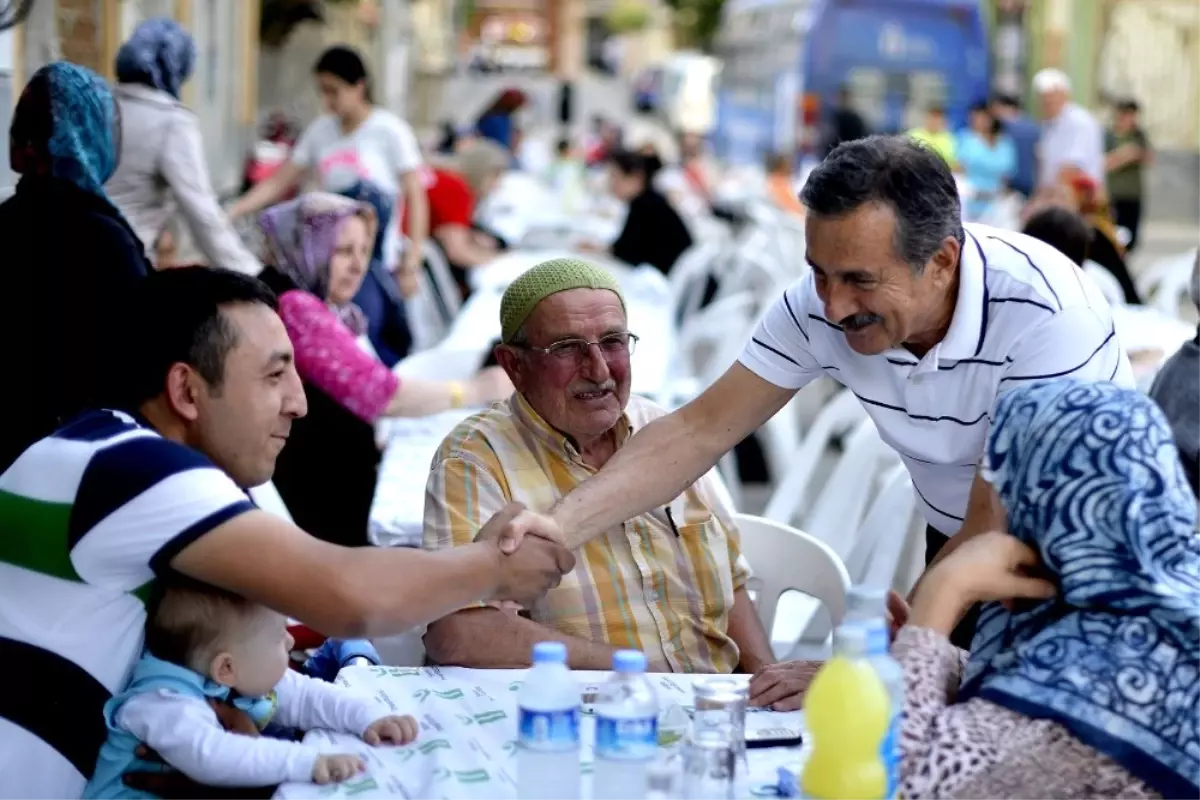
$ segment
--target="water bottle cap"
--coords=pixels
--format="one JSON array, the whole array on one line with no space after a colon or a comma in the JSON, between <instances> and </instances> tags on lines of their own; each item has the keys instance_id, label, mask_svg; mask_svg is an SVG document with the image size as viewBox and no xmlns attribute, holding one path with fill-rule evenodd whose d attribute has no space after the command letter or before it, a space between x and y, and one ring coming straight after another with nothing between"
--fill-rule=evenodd
<instances>
[{"instance_id":1,"label":"water bottle cap","mask_svg":"<svg viewBox=\"0 0 1200 800\"><path fill-rule=\"evenodd\" d=\"M539 642L534 645L532 655L532 660L534 664L543 663L565 663L567 655L566 646L560 642Z\"/></svg>"},{"instance_id":2,"label":"water bottle cap","mask_svg":"<svg viewBox=\"0 0 1200 800\"><path fill-rule=\"evenodd\" d=\"M647 666L647 658L643 652L634 650L618 650L613 657L613 669L617 672L644 672Z\"/></svg>"}]
</instances>

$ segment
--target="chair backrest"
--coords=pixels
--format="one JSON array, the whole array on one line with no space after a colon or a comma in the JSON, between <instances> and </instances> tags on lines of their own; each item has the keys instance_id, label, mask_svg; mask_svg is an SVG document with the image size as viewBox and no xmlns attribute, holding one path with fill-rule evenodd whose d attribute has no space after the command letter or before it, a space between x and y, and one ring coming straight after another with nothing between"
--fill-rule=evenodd
<instances>
[{"instance_id":1,"label":"chair backrest","mask_svg":"<svg viewBox=\"0 0 1200 800\"><path fill-rule=\"evenodd\" d=\"M681 328L677 342L677 350L684 358L677 359L685 377L693 373L700 381L701 387L707 387L737 359L754 325L756 304L753 296L748 293L738 293L718 300L691 317Z\"/></svg>"},{"instance_id":2,"label":"chair backrest","mask_svg":"<svg viewBox=\"0 0 1200 800\"><path fill-rule=\"evenodd\" d=\"M1084 274L1094 281L1101 292L1110 305L1125 305L1125 293L1117 279L1106 268L1091 260L1086 260L1083 265Z\"/></svg>"},{"instance_id":3,"label":"chair backrest","mask_svg":"<svg viewBox=\"0 0 1200 800\"><path fill-rule=\"evenodd\" d=\"M423 254L430 279L440 299L444 312L447 316L447 323L451 322L457 314L462 304L462 294L450 268L448 260L438 245L431 239L425 239Z\"/></svg>"},{"instance_id":4,"label":"chair backrest","mask_svg":"<svg viewBox=\"0 0 1200 800\"><path fill-rule=\"evenodd\" d=\"M671 294L671 301L676 321L682 323L699 311L712 269L713 263L722 251L720 243L713 241L699 241L682 254L673 266L668 276Z\"/></svg>"},{"instance_id":5,"label":"chair backrest","mask_svg":"<svg viewBox=\"0 0 1200 800\"><path fill-rule=\"evenodd\" d=\"M846 558L847 569L855 584L887 589L893 588L903 551L915 528L914 521L916 502L911 480L904 465L895 465L883 477L880 490L861 525L854 544Z\"/></svg>"},{"instance_id":6,"label":"chair backrest","mask_svg":"<svg viewBox=\"0 0 1200 800\"><path fill-rule=\"evenodd\" d=\"M809 535L788 525L753 515L738 513L734 518L739 530L742 550L754 574L750 586L756 593L756 610L767 634L772 630L780 597L787 591L797 591L815 598L826 608L835 626L845 615L846 595L850 587L850 577L842 561L831 548Z\"/></svg>"},{"instance_id":7,"label":"chair backrest","mask_svg":"<svg viewBox=\"0 0 1200 800\"><path fill-rule=\"evenodd\" d=\"M799 450L795 452L790 462L790 466L777 483L763 514L767 518L788 524L793 522L807 502L813 478L825 453L830 450L834 438L848 431L866 417L862 404L852 392L842 390L829 401L817 416L808 432L803 436Z\"/></svg>"},{"instance_id":8,"label":"chair backrest","mask_svg":"<svg viewBox=\"0 0 1200 800\"><path fill-rule=\"evenodd\" d=\"M1157 261L1139 275L1136 282L1139 293L1143 298L1153 298L1150 302L1155 308L1174 318L1178 318L1180 306L1188 294L1196 252L1195 248Z\"/></svg>"},{"instance_id":9,"label":"chair backrest","mask_svg":"<svg viewBox=\"0 0 1200 800\"><path fill-rule=\"evenodd\" d=\"M867 512L868 505L883 470L900 461L895 451L882 441L872 420L861 421L845 443L842 454L803 522L804 528L813 536L828 544L844 559L848 556L858 538L860 526Z\"/></svg>"},{"instance_id":10,"label":"chair backrest","mask_svg":"<svg viewBox=\"0 0 1200 800\"><path fill-rule=\"evenodd\" d=\"M251 498L259 509L275 514L289 522L293 522L292 516L286 505L272 481L248 490Z\"/></svg>"}]
</instances>

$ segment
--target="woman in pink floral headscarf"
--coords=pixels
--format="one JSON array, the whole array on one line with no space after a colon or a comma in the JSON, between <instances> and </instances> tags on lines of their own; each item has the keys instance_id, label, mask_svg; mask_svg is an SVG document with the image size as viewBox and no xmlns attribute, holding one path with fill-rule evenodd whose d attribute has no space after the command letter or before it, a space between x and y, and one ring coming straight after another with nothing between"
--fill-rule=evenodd
<instances>
[{"instance_id":1,"label":"woman in pink floral headscarf","mask_svg":"<svg viewBox=\"0 0 1200 800\"><path fill-rule=\"evenodd\" d=\"M288 445L278 459L274 482L297 524L317 537L343 545L364 545L379 456L372 423L384 416L422 416L457 407L485 406L512 393L511 384L499 369L487 370L464 382L443 382L406 378L402 381L375 356L364 334L367 319L352 301L368 269L375 237L375 212L370 205L332 194L312 193L264 211L259 218L265 269L260 277L279 294L279 312L294 347L296 368L304 382L309 406L308 416L294 423Z\"/></svg>"}]
</instances>

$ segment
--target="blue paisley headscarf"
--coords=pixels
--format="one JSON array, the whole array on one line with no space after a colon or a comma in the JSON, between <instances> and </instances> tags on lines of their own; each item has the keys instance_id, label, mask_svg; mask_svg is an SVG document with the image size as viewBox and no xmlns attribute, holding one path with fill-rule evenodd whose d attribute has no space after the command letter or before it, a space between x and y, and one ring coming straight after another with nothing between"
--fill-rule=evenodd
<instances>
[{"instance_id":1,"label":"blue paisley headscarf","mask_svg":"<svg viewBox=\"0 0 1200 800\"><path fill-rule=\"evenodd\" d=\"M10 132L10 161L13 171L24 176L50 177L68 181L83 191L104 197L103 186L117 168L117 124L114 100L106 82L99 75L84 67L62 60L42 67L32 77L23 91L16 107Z\"/></svg>"},{"instance_id":2,"label":"blue paisley headscarf","mask_svg":"<svg viewBox=\"0 0 1200 800\"><path fill-rule=\"evenodd\" d=\"M142 22L135 30L129 40L122 45L117 55L115 69L117 81L123 83L137 83L161 90L178 99L182 86L192 74L195 61L195 45L189 33L173 20L164 18L154 18Z\"/></svg>"},{"instance_id":3,"label":"blue paisley headscarf","mask_svg":"<svg viewBox=\"0 0 1200 800\"><path fill-rule=\"evenodd\" d=\"M1200 689L1200 543L1195 500L1182 471L1169 426L1157 406L1146 396L1109 383L1087 384L1062 379L1016 389L1000 400L984 456L984 477L994 486L1006 508L1010 533L1033 547L1059 586L1056 599L1010 612L998 603L984 605L958 699L981 697L1034 718L1053 720L1065 726L1075 737L1106 755L1168 798L1200 796L1200 746L1197 718Z\"/></svg>"}]
</instances>

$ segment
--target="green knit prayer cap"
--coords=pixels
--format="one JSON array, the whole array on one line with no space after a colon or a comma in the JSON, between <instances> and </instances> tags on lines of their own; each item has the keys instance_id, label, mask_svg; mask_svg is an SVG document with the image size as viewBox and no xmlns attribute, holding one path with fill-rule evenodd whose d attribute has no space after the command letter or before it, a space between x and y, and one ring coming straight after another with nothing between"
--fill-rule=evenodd
<instances>
[{"instance_id":1,"label":"green knit prayer cap","mask_svg":"<svg viewBox=\"0 0 1200 800\"><path fill-rule=\"evenodd\" d=\"M501 300L500 315L502 342L509 343L540 301L554 294L574 289L602 289L611 291L619 298L624 309L624 299L617 281L609 271L583 260L572 258L559 258L543 262L528 270L509 285Z\"/></svg>"}]
</instances>

